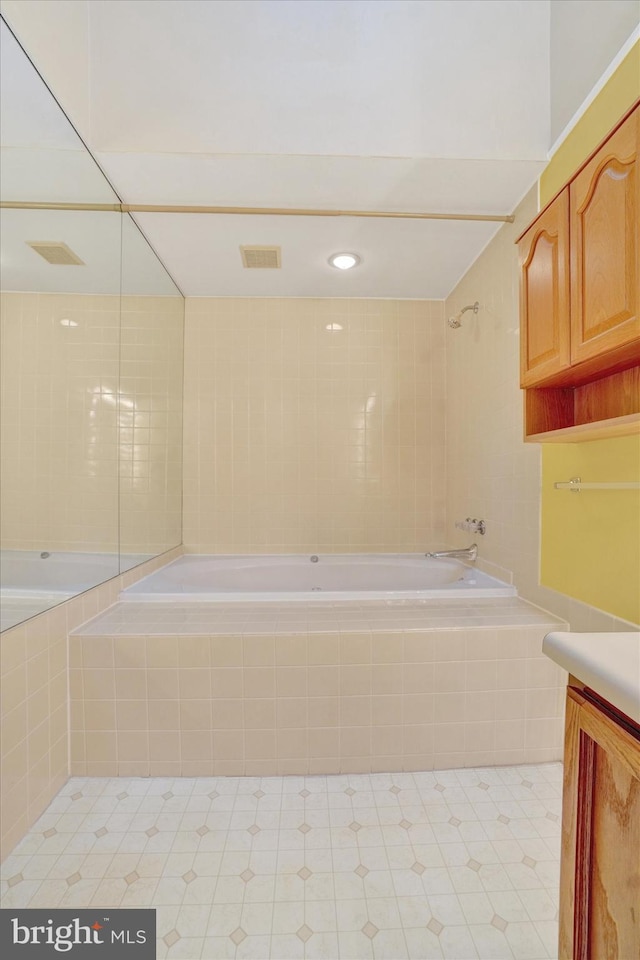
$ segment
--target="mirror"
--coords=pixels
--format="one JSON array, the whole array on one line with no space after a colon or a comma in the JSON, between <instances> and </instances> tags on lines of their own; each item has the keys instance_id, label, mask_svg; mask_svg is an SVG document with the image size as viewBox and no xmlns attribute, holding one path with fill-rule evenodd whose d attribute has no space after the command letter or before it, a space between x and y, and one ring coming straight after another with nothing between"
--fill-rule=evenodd
<instances>
[{"instance_id":1,"label":"mirror","mask_svg":"<svg viewBox=\"0 0 640 960\"><path fill-rule=\"evenodd\" d=\"M119 417L120 572L171 548L181 542L182 486L182 400L184 299L132 219L123 214L122 227L122 267Z\"/></svg>"},{"instance_id":2,"label":"mirror","mask_svg":"<svg viewBox=\"0 0 640 960\"><path fill-rule=\"evenodd\" d=\"M1 413L0 538L0 584L2 591L2 629L8 628L180 543L183 298L131 218L120 212L118 198L3 20L0 24L0 108L2 115L0 189L3 202L105 205L106 209L2 208L0 223Z\"/></svg>"}]
</instances>

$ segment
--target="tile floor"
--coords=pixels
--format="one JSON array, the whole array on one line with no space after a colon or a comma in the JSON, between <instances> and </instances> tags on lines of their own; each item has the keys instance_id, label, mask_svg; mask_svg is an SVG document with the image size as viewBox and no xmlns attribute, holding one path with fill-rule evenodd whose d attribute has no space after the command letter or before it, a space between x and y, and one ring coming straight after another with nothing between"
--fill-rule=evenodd
<instances>
[{"instance_id":1,"label":"tile floor","mask_svg":"<svg viewBox=\"0 0 640 960\"><path fill-rule=\"evenodd\" d=\"M6 907L119 907L152 906L157 909L158 958L280 960L288 958L326 958L330 960L428 960L432 958L533 960L556 957L562 765L547 764L413 773L272 778L124 779L71 779L2 867L2 905Z\"/></svg>"}]
</instances>

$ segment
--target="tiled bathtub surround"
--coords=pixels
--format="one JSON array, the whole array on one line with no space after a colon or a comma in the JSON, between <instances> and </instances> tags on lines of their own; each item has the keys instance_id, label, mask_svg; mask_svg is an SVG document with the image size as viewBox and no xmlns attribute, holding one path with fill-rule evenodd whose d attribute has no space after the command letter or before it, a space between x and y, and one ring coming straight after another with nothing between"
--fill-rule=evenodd
<instances>
[{"instance_id":1,"label":"tiled bathtub surround","mask_svg":"<svg viewBox=\"0 0 640 960\"><path fill-rule=\"evenodd\" d=\"M205 553L344 552L410 552L441 541L444 521L444 418L445 406L443 302L321 299L188 299L185 303L185 356L184 541L189 551Z\"/></svg>"},{"instance_id":2,"label":"tiled bathtub surround","mask_svg":"<svg viewBox=\"0 0 640 960\"><path fill-rule=\"evenodd\" d=\"M1 773L0 790L1 857L6 856L33 823L67 779L69 772L68 683L68 633L114 603L120 591L141 576L154 570L182 552L180 547L17 626L3 632L0 642Z\"/></svg>"},{"instance_id":3,"label":"tiled bathtub surround","mask_svg":"<svg viewBox=\"0 0 640 960\"><path fill-rule=\"evenodd\" d=\"M446 466L447 486L447 541L460 546L469 544L468 535L455 529L455 521L468 516L486 519L487 534L479 539L479 566L498 576L511 573L520 595L556 613L578 631L604 631L633 629L626 622L539 584L541 459L541 445L523 442L522 395L519 386L519 278L516 239L534 217L537 209L535 190L529 193L515 211L515 222L503 226L446 300L446 317L455 315L467 304L479 301L479 314L465 313L461 329L446 329L446 359L447 401L445 413L447 436Z\"/></svg>"},{"instance_id":4,"label":"tiled bathtub surround","mask_svg":"<svg viewBox=\"0 0 640 960\"><path fill-rule=\"evenodd\" d=\"M157 914L157 958L260 960L295 958L343 960L473 960L539 960L557 957L557 906L559 865L561 765L551 765L326 777L170 779L71 779L3 867L1 888L5 907L155 907Z\"/></svg>"},{"instance_id":5,"label":"tiled bathtub surround","mask_svg":"<svg viewBox=\"0 0 640 960\"><path fill-rule=\"evenodd\" d=\"M469 603L305 605L301 603L264 605L269 612L244 605L121 604L70 638L72 774L96 776L179 776L307 774L431 769L437 767L558 760L561 752L564 673L541 655L541 637L554 626L553 618L517 599Z\"/></svg>"}]
</instances>

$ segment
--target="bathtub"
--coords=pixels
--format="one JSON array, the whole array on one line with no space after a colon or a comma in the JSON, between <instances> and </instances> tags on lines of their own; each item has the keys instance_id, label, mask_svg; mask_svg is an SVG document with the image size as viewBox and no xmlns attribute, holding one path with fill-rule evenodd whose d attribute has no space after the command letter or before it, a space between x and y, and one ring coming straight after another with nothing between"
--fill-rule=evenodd
<instances>
[{"instance_id":1,"label":"bathtub","mask_svg":"<svg viewBox=\"0 0 640 960\"><path fill-rule=\"evenodd\" d=\"M1 550L0 555L0 602L2 609L0 630L5 630L117 575L119 571L119 554L64 551ZM147 558L135 555L127 555L123 568L127 569Z\"/></svg>"},{"instance_id":2,"label":"bathtub","mask_svg":"<svg viewBox=\"0 0 640 960\"><path fill-rule=\"evenodd\" d=\"M265 555L241 556L185 555L122 591L119 598L123 601L136 602L179 601L183 602L278 601L399 600L460 599L510 597L517 595L514 587L455 560L433 560L420 554L334 555Z\"/></svg>"}]
</instances>

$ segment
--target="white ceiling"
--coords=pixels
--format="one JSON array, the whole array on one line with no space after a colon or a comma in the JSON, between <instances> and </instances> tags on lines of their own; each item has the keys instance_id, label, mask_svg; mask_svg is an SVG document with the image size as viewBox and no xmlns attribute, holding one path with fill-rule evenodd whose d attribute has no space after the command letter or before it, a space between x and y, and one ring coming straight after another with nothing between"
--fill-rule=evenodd
<instances>
[{"instance_id":1,"label":"white ceiling","mask_svg":"<svg viewBox=\"0 0 640 960\"><path fill-rule=\"evenodd\" d=\"M28 50L30 37L39 67L125 202L509 214L544 167L550 141L550 0L181 0L74 0L72 14L67 0L2 0L2 9ZM186 295L445 297L498 228L495 224L397 220L145 214L137 218ZM282 245L281 271L245 271L240 264L239 243ZM363 265L349 275L327 267L327 255L346 247L363 255Z\"/></svg>"}]
</instances>

